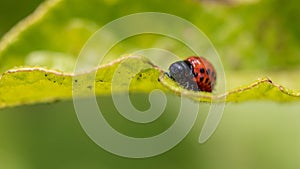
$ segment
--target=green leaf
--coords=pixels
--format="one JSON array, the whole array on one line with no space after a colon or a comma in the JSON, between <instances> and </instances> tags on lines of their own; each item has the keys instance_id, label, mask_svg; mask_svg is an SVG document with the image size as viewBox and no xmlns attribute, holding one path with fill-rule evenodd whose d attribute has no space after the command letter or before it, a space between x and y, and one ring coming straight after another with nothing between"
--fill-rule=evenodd
<instances>
[{"instance_id":1,"label":"green leaf","mask_svg":"<svg viewBox=\"0 0 300 169\"><path fill-rule=\"evenodd\" d=\"M220 101L235 102L250 100L261 100L259 99L278 101L300 101L300 92L289 90L282 86L276 84L267 78L260 79L249 85L240 87L223 94L215 95L210 93L200 92L194 92L186 90L177 85L172 79L165 75L164 71L154 65L150 62L140 57L129 56L117 60L109 64L101 66L97 70L84 74L76 75L40 68L21 68L10 70L4 73L0 79L0 108L25 104L30 104L34 103L47 102L72 98L72 83L81 86L82 91L75 97L86 97L87 91L94 90L94 88L86 83L85 78L96 72L95 80L95 91L96 95L110 95L112 86L114 87L113 92L128 92L128 86L120 82L128 80L127 78L131 76L129 88L129 92L139 92L148 93L155 89L159 89L165 92L184 96L202 102ZM121 81L112 84L115 75ZM134 74L136 68L141 68L140 73ZM134 68L128 65L136 65ZM118 76L120 72L124 73ZM127 73L128 77L124 76Z\"/></svg>"},{"instance_id":2,"label":"green leaf","mask_svg":"<svg viewBox=\"0 0 300 169\"><path fill-rule=\"evenodd\" d=\"M226 99L228 102L232 101L236 102L250 100L265 100L282 101L280 102L287 101L299 101L300 99L300 92L298 91L288 89L285 87L272 82L272 80L268 78L263 78L256 81L249 85L245 86L243 86L234 90L230 91L226 93L227 97Z\"/></svg>"}]
</instances>

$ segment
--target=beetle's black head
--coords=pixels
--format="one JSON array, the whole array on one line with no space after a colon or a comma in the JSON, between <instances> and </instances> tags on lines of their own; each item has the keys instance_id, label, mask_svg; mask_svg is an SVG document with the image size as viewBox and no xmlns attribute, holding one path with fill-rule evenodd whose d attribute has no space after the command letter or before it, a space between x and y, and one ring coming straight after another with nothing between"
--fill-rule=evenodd
<instances>
[{"instance_id":1,"label":"beetle's black head","mask_svg":"<svg viewBox=\"0 0 300 169\"><path fill-rule=\"evenodd\" d=\"M193 69L189 63L184 61L178 61L170 65L169 70L169 77L173 79L182 86L186 89L190 90L199 91L198 85L194 79Z\"/></svg>"}]
</instances>

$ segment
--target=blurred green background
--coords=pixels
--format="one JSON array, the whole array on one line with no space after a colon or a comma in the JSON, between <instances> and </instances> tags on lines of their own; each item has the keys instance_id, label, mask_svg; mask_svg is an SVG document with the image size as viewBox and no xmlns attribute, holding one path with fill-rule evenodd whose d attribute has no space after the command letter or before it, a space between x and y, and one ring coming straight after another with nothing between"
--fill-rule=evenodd
<instances>
[{"instance_id":1,"label":"blurred green background","mask_svg":"<svg viewBox=\"0 0 300 169\"><path fill-rule=\"evenodd\" d=\"M171 151L155 157L146 159L129 159L116 156L106 152L93 143L83 131L78 121L71 100L57 103L18 107L0 110L0 169L4 169L77 168L105 168L109 169L124 168L201 168L212 169L227 168L247 169L260 168L265 169L300 168L300 144L300 108L299 103L277 103L258 101L243 103L230 103L226 106L223 118L215 134L204 144L197 144L199 134L209 108L209 104L202 104L196 124L189 135ZM99 11L95 12L110 14L101 17L94 16L94 20L98 21L97 26L103 25L111 20L130 13L150 11L165 12L180 16L196 24L212 41L219 53L225 68L225 72L229 77L238 72L246 71L256 75L265 71L279 73L286 77L282 82L287 83L295 79L289 79L289 72L299 71L300 65L300 17L300 2L292 0L284 2L276 0L238 2L226 1L206 1L184 0L176 2L162 1L134 1L100 0L92 2L99 5ZM129 134L146 136L162 131L174 120L176 113L170 105L164 115L159 121L152 124L140 125L128 122L118 117L110 97L99 97L99 103L103 103L107 118L111 120L117 129ZM0 1L0 37L19 21L33 11L42 1L35 0L15 1ZM145 95L136 95L131 98L138 108L145 110L149 105ZM86 8L86 6L77 6L78 10ZM76 49L72 54L76 55L79 49ZM88 12L85 17L91 17ZM249 78L249 82L255 79ZM241 77L246 75L242 73Z\"/></svg>"},{"instance_id":2,"label":"blurred green background","mask_svg":"<svg viewBox=\"0 0 300 169\"><path fill-rule=\"evenodd\" d=\"M0 37L2 37L8 30L25 17L34 11L41 2L44 2L41 0L27 0L21 1L17 0L13 0L7 1L9 0L2 0L4 1L0 1L0 26Z\"/></svg>"}]
</instances>

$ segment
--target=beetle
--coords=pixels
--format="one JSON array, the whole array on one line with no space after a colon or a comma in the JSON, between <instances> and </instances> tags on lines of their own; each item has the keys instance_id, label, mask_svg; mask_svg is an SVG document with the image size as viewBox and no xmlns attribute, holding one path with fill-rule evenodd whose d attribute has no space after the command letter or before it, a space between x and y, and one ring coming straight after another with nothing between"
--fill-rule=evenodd
<instances>
[{"instance_id":1,"label":"beetle","mask_svg":"<svg viewBox=\"0 0 300 169\"><path fill-rule=\"evenodd\" d=\"M182 61L178 61L174 63L172 63L169 67L169 71L168 76L178 83L180 85L186 89L196 91L212 92L214 88L216 83L217 75L215 69L211 63L206 59L203 57L195 56L191 56L186 59Z\"/></svg>"}]
</instances>

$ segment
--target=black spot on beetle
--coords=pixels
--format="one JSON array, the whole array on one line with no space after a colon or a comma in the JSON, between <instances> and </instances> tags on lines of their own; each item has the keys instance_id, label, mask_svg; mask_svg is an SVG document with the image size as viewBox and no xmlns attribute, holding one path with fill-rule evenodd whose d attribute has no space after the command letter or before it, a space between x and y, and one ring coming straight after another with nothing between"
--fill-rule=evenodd
<instances>
[{"instance_id":1,"label":"black spot on beetle","mask_svg":"<svg viewBox=\"0 0 300 169\"><path fill-rule=\"evenodd\" d=\"M158 78L157 81L160 82L160 78Z\"/></svg>"},{"instance_id":2,"label":"black spot on beetle","mask_svg":"<svg viewBox=\"0 0 300 169\"><path fill-rule=\"evenodd\" d=\"M206 72L207 75L211 74L210 73L210 69L207 69Z\"/></svg>"},{"instance_id":3,"label":"black spot on beetle","mask_svg":"<svg viewBox=\"0 0 300 169\"><path fill-rule=\"evenodd\" d=\"M212 71L212 76L215 77L215 73L216 72Z\"/></svg>"},{"instance_id":4,"label":"black spot on beetle","mask_svg":"<svg viewBox=\"0 0 300 169\"><path fill-rule=\"evenodd\" d=\"M206 78L205 83L208 83L209 79L210 78Z\"/></svg>"},{"instance_id":5,"label":"black spot on beetle","mask_svg":"<svg viewBox=\"0 0 300 169\"><path fill-rule=\"evenodd\" d=\"M203 82L204 78L205 77L200 77L200 82Z\"/></svg>"},{"instance_id":6,"label":"black spot on beetle","mask_svg":"<svg viewBox=\"0 0 300 169\"><path fill-rule=\"evenodd\" d=\"M79 81L76 79L73 81L76 83Z\"/></svg>"},{"instance_id":7,"label":"black spot on beetle","mask_svg":"<svg viewBox=\"0 0 300 169\"><path fill-rule=\"evenodd\" d=\"M139 77L142 77L142 74L139 74Z\"/></svg>"},{"instance_id":8,"label":"black spot on beetle","mask_svg":"<svg viewBox=\"0 0 300 169\"><path fill-rule=\"evenodd\" d=\"M204 68L200 68L200 73L204 73L205 72Z\"/></svg>"},{"instance_id":9,"label":"black spot on beetle","mask_svg":"<svg viewBox=\"0 0 300 169\"><path fill-rule=\"evenodd\" d=\"M43 76L47 77L49 75L46 74Z\"/></svg>"},{"instance_id":10,"label":"black spot on beetle","mask_svg":"<svg viewBox=\"0 0 300 169\"><path fill-rule=\"evenodd\" d=\"M56 81L53 81L53 83L56 83Z\"/></svg>"}]
</instances>

